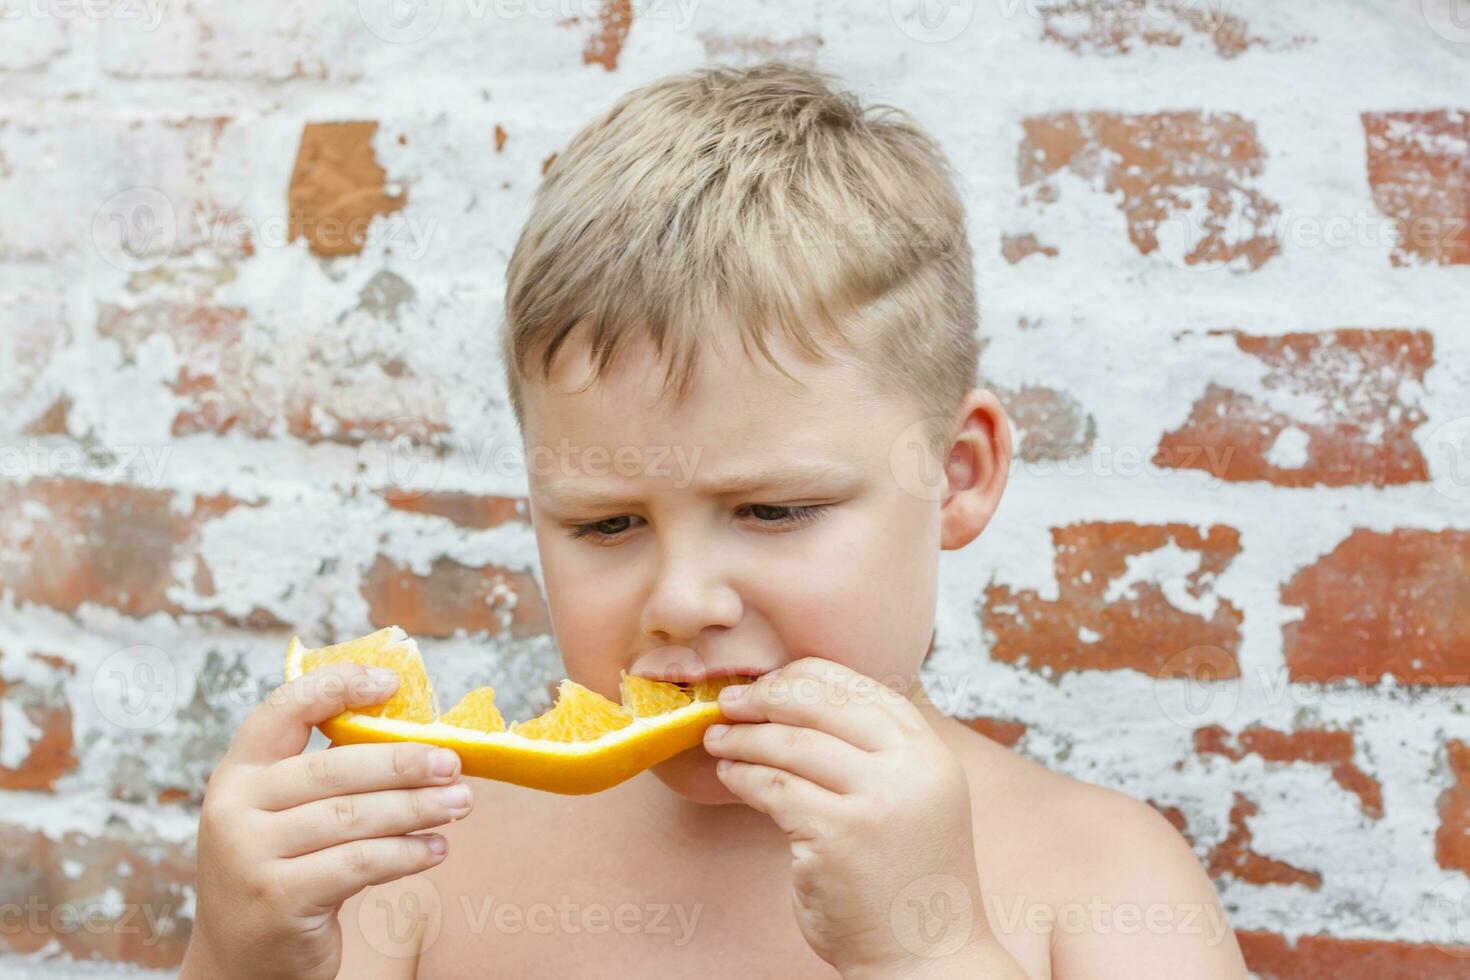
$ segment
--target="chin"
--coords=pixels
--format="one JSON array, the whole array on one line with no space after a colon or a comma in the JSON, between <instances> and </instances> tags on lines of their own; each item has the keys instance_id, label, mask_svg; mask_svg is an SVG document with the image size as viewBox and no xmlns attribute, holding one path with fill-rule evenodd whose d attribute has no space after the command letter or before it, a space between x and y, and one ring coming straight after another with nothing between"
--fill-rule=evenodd
<instances>
[{"instance_id":1,"label":"chin","mask_svg":"<svg viewBox=\"0 0 1470 980\"><path fill-rule=\"evenodd\" d=\"M742 802L719 779L715 771L716 759L705 751L702 746L695 746L651 768L651 772L668 788L690 802L705 805L718 805Z\"/></svg>"}]
</instances>

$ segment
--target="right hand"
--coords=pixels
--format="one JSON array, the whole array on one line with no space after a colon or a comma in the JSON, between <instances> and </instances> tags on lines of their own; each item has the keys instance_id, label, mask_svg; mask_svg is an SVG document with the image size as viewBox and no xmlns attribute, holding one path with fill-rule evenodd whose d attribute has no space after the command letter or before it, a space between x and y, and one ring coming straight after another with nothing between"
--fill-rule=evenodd
<instances>
[{"instance_id":1,"label":"right hand","mask_svg":"<svg viewBox=\"0 0 1470 980\"><path fill-rule=\"evenodd\" d=\"M275 689L246 719L208 783L199 821L196 920L181 977L284 977L331 980L337 976L343 954L338 914L341 904L365 888L424 871L443 861L447 843L442 835L414 833L467 815L473 798L460 777L460 761L454 752L415 742L345 745L302 755L313 726L347 708L382 703L399 684L394 671L375 687L374 672L357 664L341 663L321 667Z\"/></svg>"}]
</instances>

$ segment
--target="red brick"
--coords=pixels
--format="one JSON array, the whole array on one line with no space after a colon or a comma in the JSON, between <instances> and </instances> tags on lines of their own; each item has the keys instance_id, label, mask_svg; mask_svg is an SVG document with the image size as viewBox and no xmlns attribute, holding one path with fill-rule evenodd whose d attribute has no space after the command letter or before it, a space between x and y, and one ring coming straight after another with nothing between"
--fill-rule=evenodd
<instances>
[{"instance_id":1,"label":"red brick","mask_svg":"<svg viewBox=\"0 0 1470 980\"><path fill-rule=\"evenodd\" d=\"M1379 782L1353 764L1354 737L1352 732L1321 729L1304 729L1293 732L1284 732L1257 726L1245 729L1233 736L1219 725L1196 730L1194 737L1195 752L1202 754L1217 754L1238 761L1251 754L1271 763L1301 762L1329 766L1334 779L1341 787L1357 796L1365 813L1376 820L1383 816L1382 788Z\"/></svg>"},{"instance_id":2,"label":"red brick","mask_svg":"<svg viewBox=\"0 0 1470 980\"><path fill-rule=\"evenodd\" d=\"M1436 835L1436 860L1442 868L1462 870L1470 875L1470 745L1458 740L1452 740L1446 746L1447 763L1454 783L1439 796L1438 804L1439 826Z\"/></svg>"},{"instance_id":3,"label":"red brick","mask_svg":"<svg viewBox=\"0 0 1470 980\"><path fill-rule=\"evenodd\" d=\"M1162 804L1153 800L1145 801L1158 812L1182 835L1189 837L1189 827L1187 817L1181 808L1175 806Z\"/></svg>"},{"instance_id":4,"label":"red brick","mask_svg":"<svg viewBox=\"0 0 1470 980\"><path fill-rule=\"evenodd\" d=\"M197 553L202 526L240 504L226 496L194 496L186 515L176 512L173 492L68 479L37 479L0 491L0 592L10 591L18 601L35 603L71 613L87 603L103 604L135 618L162 612L175 616L189 611L167 595L175 587L210 598L207 569ZM243 618L212 611L202 613L236 625L268 628L281 625L272 615L257 609ZM175 570L181 565L194 567L195 576L181 581Z\"/></svg>"},{"instance_id":5,"label":"red brick","mask_svg":"<svg viewBox=\"0 0 1470 980\"><path fill-rule=\"evenodd\" d=\"M57 779L77 768L73 727L73 718L64 677L75 673L74 665L53 657L32 653L32 658L47 666L53 681L44 687L28 681L6 679L6 658L0 654L0 700L10 701L19 708L36 734L27 746L25 757L12 767L0 765L0 790L51 791ZM4 716L0 714L0 744L9 739L21 737L21 733L7 733L4 729Z\"/></svg>"},{"instance_id":6,"label":"red brick","mask_svg":"<svg viewBox=\"0 0 1470 980\"><path fill-rule=\"evenodd\" d=\"M1028 386L1013 390L994 384L989 385L1001 401L1017 433L1015 457L1026 462L1053 461L1085 455L1092 449L1096 436L1096 422L1075 399L1065 392L1041 386Z\"/></svg>"},{"instance_id":7,"label":"red brick","mask_svg":"<svg viewBox=\"0 0 1470 980\"><path fill-rule=\"evenodd\" d=\"M447 637L460 630L498 635L508 630L513 638L550 634L549 614L537 583L529 573L490 566L477 567L465 565L444 556L436 560L427 574L421 575L380 555L363 582L362 593L369 605L371 623L378 628L396 624L416 636Z\"/></svg>"},{"instance_id":8,"label":"red brick","mask_svg":"<svg viewBox=\"0 0 1470 980\"><path fill-rule=\"evenodd\" d=\"M1313 890L1321 889L1322 876L1314 871L1298 868L1286 862L1265 856L1254 850L1252 833L1246 821L1259 812L1258 806L1237 791L1229 816L1230 828L1226 838L1213 849L1206 865L1212 878L1227 874L1239 881L1257 885L1301 885Z\"/></svg>"},{"instance_id":9,"label":"red brick","mask_svg":"<svg viewBox=\"0 0 1470 980\"><path fill-rule=\"evenodd\" d=\"M72 404L70 397L63 395L57 397L49 406L27 423L21 431L24 435L36 436L65 435L69 433L68 417Z\"/></svg>"},{"instance_id":10,"label":"red brick","mask_svg":"<svg viewBox=\"0 0 1470 980\"><path fill-rule=\"evenodd\" d=\"M1395 224L1398 239L1389 259L1396 267L1415 263L1449 265L1470 264L1470 112L1446 110L1395 112L1364 112L1361 117L1366 142L1368 177L1377 209Z\"/></svg>"},{"instance_id":11,"label":"red brick","mask_svg":"<svg viewBox=\"0 0 1470 980\"><path fill-rule=\"evenodd\" d=\"M1213 677L1238 677L1237 654L1242 613L1226 600L1218 599L1211 617L1174 605L1164 591L1169 574L1156 581L1142 579L1132 582L1124 594L1107 599L1110 586L1127 576L1129 561L1171 547L1197 556L1197 566L1178 586L1190 600L1203 600L1211 594L1213 582L1240 552L1239 532L1217 524L1206 531L1180 524L1087 523L1052 529L1059 598L1052 601L1031 590L1016 591L1005 585L988 585L983 598L982 620L994 660L1062 671L1102 669L1132 669L1157 677L1186 668L1179 655L1196 649ZM1090 644L1079 637L1084 629L1098 636Z\"/></svg>"},{"instance_id":12,"label":"red brick","mask_svg":"<svg viewBox=\"0 0 1470 980\"><path fill-rule=\"evenodd\" d=\"M1018 176L1029 197L1042 202L1055 201L1061 191L1055 176L1065 171L1093 183L1097 191L1116 198L1127 221L1129 239L1142 255L1158 250L1160 226L1204 200L1204 211L1190 222L1198 235L1183 263L1240 263L1254 271L1279 253L1280 245L1271 226L1280 208L1248 184L1262 172L1265 153L1257 141L1255 125L1235 115L1180 112L1135 115L1099 112L1058 114L1026 118L1018 158Z\"/></svg>"},{"instance_id":13,"label":"red brick","mask_svg":"<svg viewBox=\"0 0 1470 980\"><path fill-rule=\"evenodd\" d=\"M1259 980L1463 980L1470 968L1470 947L1436 946L1373 940L1339 939L1327 936L1303 936L1293 943L1276 934L1251 931L1237 931L1236 935L1249 968Z\"/></svg>"},{"instance_id":14,"label":"red brick","mask_svg":"<svg viewBox=\"0 0 1470 980\"><path fill-rule=\"evenodd\" d=\"M255 169L241 162L247 158L255 128L235 126L232 118L220 116L180 116L163 107L134 111L91 111L73 102L55 112L11 116L0 123L0 212L7 218L0 228L0 260L115 262L123 257L115 250L125 239L134 251L126 265L156 266L168 259L203 250L218 258L188 272L179 267L178 276L196 284L231 276L233 263L245 256L239 234L243 222L238 203L248 199L248 179ZM130 278L129 288L144 288L171 281L163 269L147 269ZM75 220L55 220L54 215L73 215Z\"/></svg>"},{"instance_id":15,"label":"red brick","mask_svg":"<svg viewBox=\"0 0 1470 980\"><path fill-rule=\"evenodd\" d=\"M7 27L6 44L0 51L0 72L12 73L44 71L48 63L70 50L69 37L73 35L67 18L48 11L46 16L11 16ZM35 10L45 8L29 8Z\"/></svg>"},{"instance_id":16,"label":"red brick","mask_svg":"<svg viewBox=\"0 0 1470 980\"><path fill-rule=\"evenodd\" d=\"M1010 748L1014 748L1028 730L1028 726L1021 722L998 718L982 716L966 720L966 724L975 731L996 742Z\"/></svg>"},{"instance_id":17,"label":"red brick","mask_svg":"<svg viewBox=\"0 0 1470 980\"><path fill-rule=\"evenodd\" d=\"M1139 46L1179 48L1190 36L1205 38L1220 58L1232 58L1251 48L1266 45L1266 39L1250 35L1247 23L1240 16L1225 12L1219 5L1193 3L1188 0L1151 0L1147 4L1135 0L1059 0L1038 6L1045 40L1065 46L1077 54L1128 54Z\"/></svg>"},{"instance_id":18,"label":"red brick","mask_svg":"<svg viewBox=\"0 0 1470 980\"><path fill-rule=\"evenodd\" d=\"M1268 399L1211 383L1182 427L1164 436L1152 462L1161 467L1202 469L1225 481L1266 481L1283 486L1393 485L1427 480L1427 464L1412 434L1426 419L1415 394L1434 362L1433 336L1424 331L1385 329L1346 329L1319 333L1290 333L1278 336L1254 336L1235 331L1214 332L1232 338L1240 352L1264 366L1263 388L1298 403L1313 406L1291 415L1271 406ZM1305 445L1300 460L1272 461L1273 446L1288 428Z\"/></svg>"},{"instance_id":19,"label":"red brick","mask_svg":"<svg viewBox=\"0 0 1470 980\"><path fill-rule=\"evenodd\" d=\"M384 492L383 497L390 507L407 512L442 517L461 527L480 529L486 529L513 522L528 523L527 501L522 497L490 496L450 491L417 493L410 491L393 490Z\"/></svg>"},{"instance_id":20,"label":"red brick","mask_svg":"<svg viewBox=\"0 0 1470 980\"><path fill-rule=\"evenodd\" d=\"M330 257L361 254L372 218L403 209L406 194L389 195L386 190L386 173L377 161L372 143L379 124L374 121L310 123L303 130L288 191L289 223L288 241L304 238L313 254Z\"/></svg>"},{"instance_id":21,"label":"red brick","mask_svg":"<svg viewBox=\"0 0 1470 980\"><path fill-rule=\"evenodd\" d=\"M1325 557L1299 571L1281 590L1281 603L1302 609L1302 618L1282 627L1286 660L1292 681L1323 682L1348 678L1372 685L1387 673L1407 684L1456 685L1470 681L1470 531L1397 530L1383 533L1359 528Z\"/></svg>"},{"instance_id":22,"label":"red brick","mask_svg":"<svg viewBox=\"0 0 1470 980\"><path fill-rule=\"evenodd\" d=\"M193 922L183 914L195 876L194 863L184 845L143 837L120 826L97 838L73 832L56 839L27 828L0 823L0 908L6 908L5 928L0 929L0 948L17 953L34 953L53 945L76 960L97 959L155 969L178 968L188 941ZM103 899L111 889L119 899L116 903Z\"/></svg>"},{"instance_id":23,"label":"red brick","mask_svg":"<svg viewBox=\"0 0 1470 980\"><path fill-rule=\"evenodd\" d=\"M1013 235L1003 235L1002 240L1002 256L1012 265L1017 264L1025 258L1034 254L1041 254L1052 258L1059 254L1058 249L1050 245L1042 244L1033 232Z\"/></svg>"},{"instance_id":24,"label":"red brick","mask_svg":"<svg viewBox=\"0 0 1470 980\"><path fill-rule=\"evenodd\" d=\"M707 59L747 63L778 60L800 65L814 66L825 42L820 35L807 33L780 40L758 35L727 35L707 31L699 34L698 38L703 45Z\"/></svg>"},{"instance_id":25,"label":"red brick","mask_svg":"<svg viewBox=\"0 0 1470 980\"><path fill-rule=\"evenodd\" d=\"M585 44L582 55L584 64L598 64L608 71L615 71L625 41L633 21L633 0L601 0L596 28Z\"/></svg>"},{"instance_id":26,"label":"red brick","mask_svg":"<svg viewBox=\"0 0 1470 980\"><path fill-rule=\"evenodd\" d=\"M65 349L71 338L64 297L53 293L25 292L0 295L0 393L0 433L15 432L34 427L55 405L55 396L49 397L42 383L43 376L54 359Z\"/></svg>"},{"instance_id":27,"label":"red brick","mask_svg":"<svg viewBox=\"0 0 1470 980\"><path fill-rule=\"evenodd\" d=\"M98 333L119 341L125 357L134 358L145 343L162 336L172 345L181 367L170 385L179 405L171 426L174 435L238 432L260 439L283 433L310 442L330 441L351 444L404 437L420 443L432 442L446 430L443 401L434 384L399 365L386 373L382 352L371 345L347 344L344 328L329 326L299 331L292 347L276 343L239 308L200 306L164 302L130 309L104 305L99 312ZM293 370L283 370L282 360L296 362Z\"/></svg>"},{"instance_id":28,"label":"red brick","mask_svg":"<svg viewBox=\"0 0 1470 980\"><path fill-rule=\"evenodd\" d=\"M361 77L361 60L379 41L364 30L369 7L360 18L355 7L350 18L322 17L318 7L302 0L286 0L274 6L269 17L243 19L230 4L192 4L134 8L137 13L157 11L157 24L140 22L145 18L129 19L149 41L141 45L129 31L101 31L90 44L100 69L117 79L167 79L181 89L193 84L186 79L280 84L295 81L351 81Z\"/></svg>"}]
</instances>

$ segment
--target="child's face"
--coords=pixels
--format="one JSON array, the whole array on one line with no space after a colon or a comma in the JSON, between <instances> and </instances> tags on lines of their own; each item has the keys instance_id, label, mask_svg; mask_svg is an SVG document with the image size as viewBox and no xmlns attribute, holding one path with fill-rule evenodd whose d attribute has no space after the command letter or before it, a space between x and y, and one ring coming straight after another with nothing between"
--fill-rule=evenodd
<instances>
[{"instance_id":1,"label":"child's face","mask_svg":"<svg viewBox=\"0 0 1470 980\"><path fill-rule=\"evenodd\" d=\"M587 374L586 351L571 347L560 352L548 383L526 386L525 419L531 506L553 626L569 677L616 700L620 671L667 679L768 671L808 655L828 658L881 681L912 678L926 651L933 627L943 494L914 489L945 482L917 452L892 450L920 416L909 400L879 391L855 364L813 364L779 347L772 351L805 388L780 375L764 360L702 352L687 401L657 404L664 370L650 348L626 350L607 376L576 393ZM714 759L697 746L654 769L665 784L694 801L734 801L714 775Z\"/></svg>"}]
</instances>

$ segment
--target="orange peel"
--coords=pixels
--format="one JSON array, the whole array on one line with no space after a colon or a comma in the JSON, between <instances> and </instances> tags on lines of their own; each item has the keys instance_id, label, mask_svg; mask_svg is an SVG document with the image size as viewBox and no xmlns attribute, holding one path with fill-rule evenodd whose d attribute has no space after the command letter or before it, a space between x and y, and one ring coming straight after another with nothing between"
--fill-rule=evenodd
<instances>
[{"instance_id":1,"label":"orange peel","mask_svg":"<svg viewBox=\"0 0 1470 980\"><path fill-rule=\"evenodd\" d=\"M416 642L395 625L347 642L319 648L308 648L293 636L286 655L285 680L289 682L318 667L344 661L396 670L400 677L400 688L383 704L346 710L316 726L335 744L413 741L449 748L459 754L464 774L561 794L585 794L603 791L701 742L706 728L723 719L716 702L720 688L750 678L728 677L685 685L621 673L620 704L570 680L562 680L554 706L536 718L507 725L495 705L493 687L474 688L450 710L442 713Z\"/></svg>"}]
</instances>

